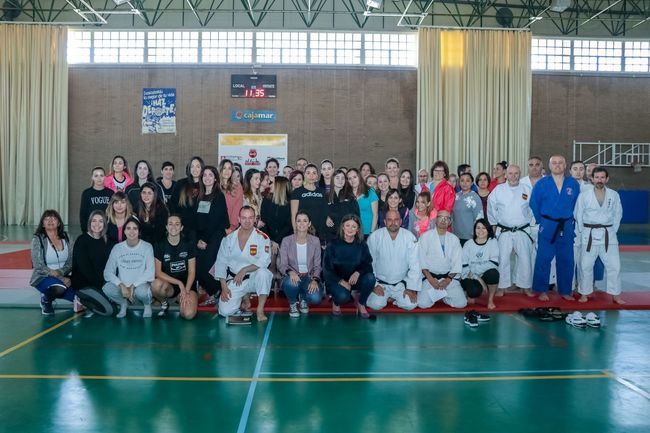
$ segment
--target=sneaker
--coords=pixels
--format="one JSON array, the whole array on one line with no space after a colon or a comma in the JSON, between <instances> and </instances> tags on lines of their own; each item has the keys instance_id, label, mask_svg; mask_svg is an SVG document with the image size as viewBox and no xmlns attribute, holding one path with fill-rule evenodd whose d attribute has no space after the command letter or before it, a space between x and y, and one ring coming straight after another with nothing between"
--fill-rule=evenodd
<instances>
[{"instance_id":1,"label":"sneaker","mask_svg":"<svg viewBox=\"0 0 650 433\"><path fill-rule=\"evenodd\" d=\"M598 316L593 312L588 312L585 317L586 325L589 327L595 328L599 328L601 326L601 322Z\"/></svg>"},{"instance_id":2,"label":"sneaker","mask_svg":"<svg viewBox=\"0 0 650 433\"><path fill-rule=\"evenodd\" d=\"M123 299L120 304L120 308L118 314L115 316L118 318L123 318L126 316L127 312L128 304L126 299Z\"/></svg>"},{"instance_id":3,"label":"sneaker","mask_svg":"<svg viewBox=\"0 0 650 433\"><path fill-rule=\"evenodd\" d=\"M487 322L491 320L491 317L488 315L480 313L476 311L472 310L471 312L476 318L478 322Z\"/></svg>"},{"instance_id":4,"label":"sneaker","mask_svg":"<svg viewBox=\"0 0 650 433\"><path fill-rule=\"evenodd\" d=\"M163 300L165 301L162 301L160 306L160 310L157 315L159 317L164 317L166 314L169 308L169 304L167 300Z\"/></svg>"},{"instance_id":5,"label":"sneaker","mask_svg":"<svg viewBox=\"0 0 650 433\"><path fill-rule=\"evenodd\" d=\"M217 304L217 300L215 296L208 296L203 302L199 304L200 307L204 307L213 306Z\"/></svg>"},{"instance_id":6,"label":"sneaker","mask_svg":"<svg viewBox=\"0 0 650 433\"><path fill-rule=\"evenodd\" d=\"M464 323L470 327L473 328L478 327L478 321L476 315L471 312L467 312L469 313L465 313L464 319Z\"/></svg>"},{"instance_id":7,"label":"sneaker","mask_svg":"<svg viewBox=\"0 0 650 433\"><path fill-rule=\"evenodd\" d=\"M298 307L298 302L294 302L289 304L289 316L292 318L298 318L300 315Z\"/></svg>"},{"instance_id":8,"label":"sneaker","mask_svg":"<svg viewBox=\"0 0 650 433\"><path fill-rule=\"evenodd\" d=\"M587 322L585 318L583 316L580 311L575 311L575 312L567 315L565 319L566 323L574 327L580 328L584 328L586 326Z\"/></svg>"},{"instance_id":9,"label":"sneaker","mask_svg":"<svg viewBox=\"0 0 650 433\"><path fill-rule=\"evenodd\" d=\"M73 309L74 313L78 313L82 312L86 310L86 307L80 302L79 298L75 295L73 302Z\"/></svg>"},{"instance_id":10,"label":"sneaker","mask_svg":"<svg viewBox=\"0 0 650 433\"><path fill-rule=\"evenodd\" d=\"M48 300L45 295L41 296L40 304L42 312L42 314L47 316L55 314L54 309L52 303L52 301Z\"/></svg>"},{"instance_id":11,"label":"sneaker","mask_svg":"<svg viewBox=\"0 0 650 433\"><path fill-rule=\"evenodd\" d=\"M307 302L303 299L301 299L299 303L299 307L300 313L304 314L308 314L309 312L309 307Z\"/></svg>"},{"instance_id":12,"label":"sneaker","mask_svg":"<svg viewBox=\"0 0 650 433\"><path fill-rule=\"evenodd\" d=\"M144 305L143 316L141 317L145 318L149 318L152 317L152 308L150 304L146 305Z\"/></svg>"}]
</instances>

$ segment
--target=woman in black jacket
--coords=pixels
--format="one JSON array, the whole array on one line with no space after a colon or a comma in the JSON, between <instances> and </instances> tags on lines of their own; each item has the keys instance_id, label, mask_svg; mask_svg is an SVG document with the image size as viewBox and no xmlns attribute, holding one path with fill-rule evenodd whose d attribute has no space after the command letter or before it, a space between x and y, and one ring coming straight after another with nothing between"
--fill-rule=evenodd
<instances>
[{"instance_id":1,"label":"woman in black jacket","mask_svg":"<svg viewBox=\"0 0 650 433\"><path fill-rule=\"evenodd\" d=\"M326 221L326 226L328 227L327 240L329 242L337 237L341 222L344 216L351 214L359 216L360 214L358 203L352 191L352 187L347 180L345 171L338 169L332 177L332 187L328 195L328 217Z\"/></svg>"},{"instance_id":2,"label":"woman in black jacket","mask_svg":"<svg viewBox=\"0 0 650 433\"><path fill-rule=\"evenodd\" d=\"M341 315L340 305L348 302L353 298L352 291L359 291L358 299L354 297L359 316L365 320L371 317L366 308L366 302L376 283L373 272L372 259L367 245L363 240L363 235L361 231L361 220L355 215L346 215L340 224L339 237L331 242L325 250L323 269L324 280L328 291L332 295L333 308L332 315Z\"/></svg>"},{"instance_id":3,"label":"woman in black jacket","mask_svg":"<svg viewBox=\"0 0 650 433\"><path fill-rule=\"evenodd\" d=\"M159 189L157 185L151 182L147 182L141 186L139 199L136 213L141 224L140 238L154 245L161 241L165 238L165 229L169 213L159 194Z\"/></svg>"},{"instance_id":4,"label":"woman in black jacket","mask_svg":"<svg viewBox=\"0 0 650 433\"><path fill-rule=\"evenodd\" d=\"M111 249L106 237L107 221L104 211L94 210L90 215L87 221L87 230L76 240L73 252L72 271L72 286L77 289L77 296L82 304L93 312L105 316L110 316L114 314L114 309L113 305L103 292L104 279L103 274Z\"/></svg>"},{"instance_id":5,"label":"woman in black jacket","mask_svg":"<svg viewBox=\"0 0 650 433\"><path fill-rule=\"evenodd\" d=\"M217 168L213 166L205 166L200 177L200 190L195 207L196 235L196 244L197 280L210 296L210 301L216 302L220 289L220 285L209 272L210 268L215 264L216 259L221 242L230 226L225 198L219 187L219 177ZM201 305L212 305L214 302L205 302Z\"/></svg>"}]
</instances>

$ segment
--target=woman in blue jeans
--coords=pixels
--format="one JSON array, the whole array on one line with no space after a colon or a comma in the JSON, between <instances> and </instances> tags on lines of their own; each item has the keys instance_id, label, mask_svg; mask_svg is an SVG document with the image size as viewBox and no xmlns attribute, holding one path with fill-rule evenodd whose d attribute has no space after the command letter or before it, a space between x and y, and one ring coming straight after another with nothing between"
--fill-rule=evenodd
<instances>
[{"instance_id":1,"label":"woman in blue jeans","mask_svg":"<svg viewBox=\"0 0 650 433\"><path fill-rule=\"evenodd\" d=\"M332 315L341 315L340 305L348 302L353 298L352 291L359 291L358 299L354 297L360 317L365 319L372 318L366 309L366 302L376 283L373 273L372 260L367 244L363 240L363 235L361 231L361 221L357 215L346 215L341 222L338 238L330 243L325 251L323 270L324 277L327 289L332 296L333 306Z\"/></svg>"},{"instance_id":2,"label":"woman in blue jeans","mask_svg":"<svg viewBox=\"0 0 650 433\"><path fill-rule=\"evenodd\" d=\"M309 233L313 230L308 213L299 210L295 218L295 234L287 236L282 240L280 250L280 261L278 267L279 272L283 275L281 286L289 301L290 310L289 317L299 317L300 313L306 314L310 311L308 305L320 304L323 296L323 287L320 280L321 266L321 247L319 238Z\"/></svg>"},{"instance_id":3,"label":"woman in blue jeans","mask_svg":"<svg viewBox=\"0 0 650 433\"><path fill-rule=\"evenodd\" d=\"M64 230L64 224L58 212L52 209L47 209L42 215L31 244L31 255L33 266L33 272L29 283L41 293L41 309L43 315L54 315L52 303L55 299L65 299L71 302L74 300L75 292L71 285L70 272L72 268L72 245L67 234Z\"/></svg>"}]
</instances>

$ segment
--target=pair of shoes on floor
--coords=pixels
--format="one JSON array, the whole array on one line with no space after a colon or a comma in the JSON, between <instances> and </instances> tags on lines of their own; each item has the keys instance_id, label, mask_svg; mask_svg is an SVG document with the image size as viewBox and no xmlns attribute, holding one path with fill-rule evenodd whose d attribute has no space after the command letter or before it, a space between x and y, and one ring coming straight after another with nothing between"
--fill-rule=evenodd
<instances>
[{"instance_id":1,"label":"pair of shoes on floor","mask_svg":"<svg viewBox=\"0 0 650 433\"><path fill-rule=\"evenodd\" d=\"M541 321L548 321L546 322L561 320L565 318L566 314L562 312L559 308L555 307L540 307L533 309L528 308L526 309L520 309L519 313L528 318L537 318Z\"/></svg>"},{"instance_id":2,"label":"pair of shoes on floor","mask_svg":"<svg viewBox=\"0 0 650 433\"><path fill-rule=\"evenodd\" d=\"M465 313L464 318L464 323L471 328L478 327L479 323L484 323L490 321L490 316L480 313L474 310Z\"/></svg>"},{"instance_id":3,"label":"pair of shoes on floor","mask_svg":"<svg viewBox=\"0 0 650 433\"><path fill-rule=\"evenodd\" d=\"M575 310L575 312L568 314L565 319L566 323L574 327L579 328L583 328L587 327L598 328L601 326L600 318L594 312L590 312L583 316L581 312Z\"/></svg>"},{"instance_id":4,"label":"pair of shoes on floor","mask_svg":"<svg viewBox=\"0 0 650 433\"><path fill-rule=\"evenodd\" d=\"M298 318L302 314L309 314L309 308L308 304L305 300L301 299L293 303L289 303L289 316L292 318Z\"/></svg>"}]
</instances>

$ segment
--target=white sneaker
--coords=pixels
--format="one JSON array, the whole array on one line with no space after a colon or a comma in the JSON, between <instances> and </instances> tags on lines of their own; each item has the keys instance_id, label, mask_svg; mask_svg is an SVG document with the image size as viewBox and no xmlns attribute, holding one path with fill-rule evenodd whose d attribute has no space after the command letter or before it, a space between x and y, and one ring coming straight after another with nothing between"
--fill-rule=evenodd
<instances>
[{"instance_id":1,"label":"white sneaker","mask_svg":"<svg viewBox=\"0 0 650 433\"><path fill-rule=\"evenodd\" d=\"M583 316L581 312L577 311L567 315L565 319L566 323L572 326L579 328L583 328L586 326L587 322L585 318Z\"/></svg>"},{"instance_id":2,"label":"white sneaker","mask_svg":"<svg viewBox=\"0 0 650 433\"><path fill-rule=\"evenodd\" d=\"M298 302L294 302L294 303L289 304L289 316L292 318L298 318L300 315L298 307Z\"/></svg>"},{"instance_id":3,"label":"white sneaker","mask_svg":"<svg viewBox=\"0 0 650 433\"><path fill-rule=\"evenodd\" d=\"M144 305L143 318L151 318L152 316L152 308L150 304L146 305Z\"/></svg>"},{"instance_id":4,"label":"white sneaker","mask_svg":"<svg viewBox=\"0 0 650 433\"><path fill-rule=\"evenodd\" d=\"M304 314L308 314L309 312L309 306L307 302L303 299L301 299L299 303L299 309L300 313Z\"/></svg>"},{"instance_id":5,"label":"white sneaker","mask_svg":"<svg viewBox=\"0 0 650 433\"><path fill-rule=\"evenodd\" d=\"M74 313L78 313L82 312L86 310L86 307L80 302L79 298L75 295L73 302L73 309Z\"/></svg>"},{"instance_id":6,"label":"white sneaker","mask_svg":"<svg viewBox=\"0 0 650 433\"><path fill-rule=\"evenodd\" d=\"M585 317L585 321L587 326L595 328L599 328L601 326L601 322L598 316L593 312L589 312Z\"/></svg>"},{"instance_id":7,"label":"white sneaker","mask_svg":"<svg viewBox=\"0 0 650 433\"><path fill-rule=\"evenodd\" d=\"M123 300L121 304L120 305L120 309L116 317L119 318L123 318L126 316L127 312L128 304L126 300Z\"/></svg>"}]
</instances>

